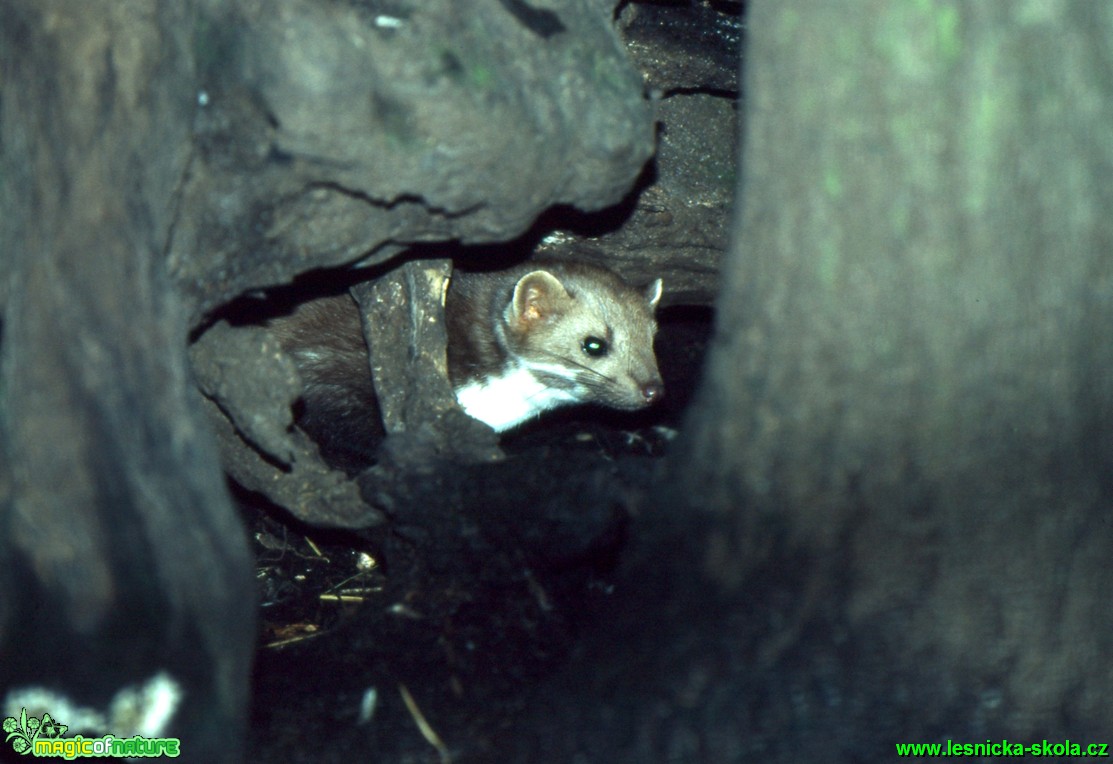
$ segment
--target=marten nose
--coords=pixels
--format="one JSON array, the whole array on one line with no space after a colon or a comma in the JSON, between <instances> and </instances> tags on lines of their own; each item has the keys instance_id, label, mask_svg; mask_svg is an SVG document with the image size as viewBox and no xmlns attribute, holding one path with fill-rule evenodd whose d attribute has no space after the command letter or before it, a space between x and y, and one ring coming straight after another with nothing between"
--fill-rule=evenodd
<instances>
[{"instance_id":1,"label":"marten nose","mask_svg":"<svg viewBox=\"0 0 1113 764\"><path fill-rule=\"evenodd\" d=\"M641 394L644 400L647 405L652 404L660 400L664 394L664 388L662 383L656 381L641 385Z\"/></svg>"}]
</instances>

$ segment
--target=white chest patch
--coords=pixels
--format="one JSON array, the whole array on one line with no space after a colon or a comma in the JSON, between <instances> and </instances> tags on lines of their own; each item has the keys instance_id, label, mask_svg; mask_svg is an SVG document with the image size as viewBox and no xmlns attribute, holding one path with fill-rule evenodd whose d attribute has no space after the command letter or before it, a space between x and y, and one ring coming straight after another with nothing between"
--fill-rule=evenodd
<instances>
[{"instance_id":1,"label":"white chest patch","mask_svg":"<svg viewBox=\"0 0 1113 764\"><path fill-rule=\"evenodd\" d=\"M457 401L467 414L486 423L498 432L502 432L557 406L577 402L577 397L569 391L555 389L541 382L526 367L517 367L500 376L481 381L472 381L455 390Z\"/></svg>"}]
</instances>

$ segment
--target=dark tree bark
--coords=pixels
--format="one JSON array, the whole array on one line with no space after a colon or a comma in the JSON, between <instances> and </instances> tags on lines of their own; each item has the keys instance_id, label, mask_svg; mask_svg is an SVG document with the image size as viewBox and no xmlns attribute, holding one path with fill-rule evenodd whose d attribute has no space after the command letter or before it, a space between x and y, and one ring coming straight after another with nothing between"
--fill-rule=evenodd
<instances>
[{"instance_id":1,"label":"dark tree bark","mask_svg":"<svg viewBox=\"0 0 1113 764\"><path fill-rule=\"evenodd\" d=\"M745 648L785 683L804 673L822 684L821 656L842 655L841 703L820 711L785 711L806 727L848 725L830 738L848 745L872 724L877 746L924 736L1083 739L1113 729L1113 614L1108 605L1113 572L1113 528L1109 521L1113 412L1113 185L1112 10L1104 4L982 3L754 3L751 9L747 73L748 107L738 239L726 267L715 348L679 466L679 481L711 516L700 564L722 594L739 597L775 568L798 580L791 599L772 609L784 627L768 630Z\"/></svg>"},{"instance_id":2,"label":"dark tree bark","mask_svg":"<svg viewBox=\"0 0 1113 764\"><path fill-rule=\"evenodd\" d=\"M181 704L172 726L155 734L182 735L189 760L221 761L239 758L253 630L253 586L246 540L231 505L186 362L186 313L163 266L178 184L183 176L189 141L189 113L195 98L189 59L175 30L187 26L188 3L163 3L157 13L141 14L146 3L100 3L95 12L73 14L64 4L38 1L0 3L0 68L4 80L0 119L0 157L2 357L0 396L0 488L0 688L8 703L24 705L37 689L65 695L70 706L47 708L65 725L64 709L76 707L104 713L117 693L165 676L177 686ZM126 43L115 33L127 28Z\"/></svg>"}]
</instances>

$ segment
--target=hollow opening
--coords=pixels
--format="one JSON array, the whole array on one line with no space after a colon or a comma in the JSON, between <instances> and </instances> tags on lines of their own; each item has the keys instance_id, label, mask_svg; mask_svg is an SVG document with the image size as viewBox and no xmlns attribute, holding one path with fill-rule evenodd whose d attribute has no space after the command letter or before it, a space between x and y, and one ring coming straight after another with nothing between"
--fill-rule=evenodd
<instances>
[{"instance_id":1,"label":"hollow opening","mask_svg":"<svg viewBox=\"0 0 1113 764\"><path fill-rule=\"evenodd\" d=\"M368 745L388 759L431 749L417 729L412 705L438 722L437 733L474 751L487 746L520 709L534 682L556 670L576 649L578 635L611 601L610 575L622 560L629 520L680 428L697 383L713 321L712 309L696 305L670 305L659 310L656 356L667 393L659 405L630 413L589 405L559 409L503 434L499 442L506 459L495 464L444 466L407 482L385 525L367 530L327 530L304 524L258 494L232 485L254 545L261 609L253 703L254 760L283 761L291 748L282 733L309 726L342 728L330 742L330 757L368 751ZM287 287L237 301L221 317L241 327L291 311L302 301L343 293L367 272L340 271L309 274ZM456 262L474 267L481 258L501 266L521 256L512 249L500 252L456 251ZM371 714L375 724L359 724Z\"/></svg>"}]
</instances>

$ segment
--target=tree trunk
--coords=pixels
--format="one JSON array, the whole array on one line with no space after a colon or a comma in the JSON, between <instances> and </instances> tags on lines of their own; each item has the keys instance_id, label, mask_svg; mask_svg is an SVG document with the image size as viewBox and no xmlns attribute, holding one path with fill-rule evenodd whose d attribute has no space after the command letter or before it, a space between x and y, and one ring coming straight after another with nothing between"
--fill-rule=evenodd
<instances>
[{"instance_id":1,"label":"tree trunk","mask_svg":"<svg viewBox=\"0 0 1113 764\"><path fill-rule=\"evenodd\" d=\"M886 745L927 735L1084 739L1112 729L1113 531L1109 519L1113 401L1113 127L1113 8L1097 3L764 3L751 5L739 235L725 269L714 353L678 467L682 486L712 513L703 566L726 594L744 592L766 571L791 563L802 582L780 614L785 627L762 634L754 654L790 673L781 657L803 649L801 674L820 672L812 658L837 642L849 673L831 723L873 724Z\"/></svg>"},{"instance_id":2,"label":"tree trunk","mask_svg":"<svg viewBox=\"0 0 1113 764\"><path fill-rule=\"evenodd\" d=\"M191 111L196 94L185 44L192 8L184 3L117 2L82 9L69 3L30 1L0 3L0 64L4 85L0 111L0 303L3 333L0 364L0 687L6 704L0 716L48 712L72 734L180 735L187 759L236 761L241 751L254 620L250 609L254 594L246 540L233 511L186 363L186 313L164 268L177 190L185 172ZM143 706L153 698L135 698L143 723L113 717L108 706L140 688L162 688L158 709ZM85 727L86 710L105 720Z\"/></svg>"}]
</instances>

